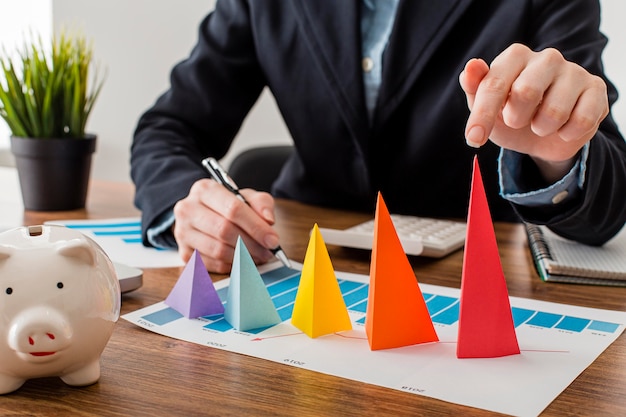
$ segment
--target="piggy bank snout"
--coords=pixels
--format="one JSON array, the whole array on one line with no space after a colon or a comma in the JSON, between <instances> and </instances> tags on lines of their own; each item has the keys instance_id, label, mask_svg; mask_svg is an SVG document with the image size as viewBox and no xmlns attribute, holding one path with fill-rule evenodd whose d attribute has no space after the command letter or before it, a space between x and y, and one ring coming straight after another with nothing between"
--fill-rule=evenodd
<instances>
[{"instance_id":1,"label":"piggy bank snout","mask_svg":"<svg viewBox=\"0 0 626 417\"><path fill-rule=\"evenodd\" d=\"M52 308L36 307L21 312L14 318L10 326L8 337L8 341L9 347L15 351L21 358L30 362L41 362L51 358L70 345L72 337L72 329L68 321L63 314Z\"/></svg>"}]
</instances>

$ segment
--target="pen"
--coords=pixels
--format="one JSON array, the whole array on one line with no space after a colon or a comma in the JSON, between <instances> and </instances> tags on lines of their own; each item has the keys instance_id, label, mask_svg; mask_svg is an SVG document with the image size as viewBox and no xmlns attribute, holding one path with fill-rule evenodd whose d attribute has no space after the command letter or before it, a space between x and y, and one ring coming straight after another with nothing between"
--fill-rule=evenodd
<instances>
[{"instance_id":1,"label":"pen","mask_svg":"<svg viewBox=\"0 0 626 417\"><path fill-rule=\"evenodd\" d=\"M209 157L202 160L202 164L214 180L222 185L243 202L250 205L240 192L238 187L232 179L222 167L215 158ZM292 268L290 261L280 246L270 250L287 268Z\"/></svg>"}]
</instances>

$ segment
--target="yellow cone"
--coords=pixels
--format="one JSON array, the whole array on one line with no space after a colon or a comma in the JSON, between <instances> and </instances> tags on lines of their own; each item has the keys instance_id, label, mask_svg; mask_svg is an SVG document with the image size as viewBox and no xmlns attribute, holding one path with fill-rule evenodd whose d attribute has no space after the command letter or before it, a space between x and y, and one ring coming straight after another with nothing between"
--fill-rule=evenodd
<instances>
[{"instance_id":1,"label":"yellow cone","mask_svg":"<svg viewBox=\"0 0 626 417\"><path fill-rule=\"evenodd\" d=\"M315 338L319 336L352 329L350 318L338 284L328 252L317 224L315 223L305 257L300 281L296 297L291 320L292 324L310 337Z\"/></svg>"}]
</instances>

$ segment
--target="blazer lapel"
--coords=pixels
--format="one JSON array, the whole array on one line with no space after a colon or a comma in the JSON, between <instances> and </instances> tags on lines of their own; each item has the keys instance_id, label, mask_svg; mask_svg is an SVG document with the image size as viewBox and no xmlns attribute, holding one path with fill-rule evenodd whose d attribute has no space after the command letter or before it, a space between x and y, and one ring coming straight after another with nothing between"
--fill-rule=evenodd
<instances>
[{"instance_id":1,"label":"blazer lapel","mask_svg":"<svg viewBox=\"0 0 626 417\"><path fill-rule=\"evenodd\" d=\"M295 13L301 26L306 41L318 66L322 70L337 103L339 110L355 138L363 138L367 133L369 122L365 106L361 66L360 4L361 0L297 0L293 2ZM360 145L364 146L364 141L359 141Z\"/></svg>"},{"instance_id":2,"label":"blazer lapel","mask_svg":"<svg viewBox=\"0 0 626 417\"><path fill-rule=\"evenodd\" d=\"M398 9L395 22L384 57L383 68L383 76L375 119L379 121L387 118L408 91L431 56L445 36L465 10L472 0L440 0L436 1L416 0L401 0Z\"/></svg>"}]
</instances>

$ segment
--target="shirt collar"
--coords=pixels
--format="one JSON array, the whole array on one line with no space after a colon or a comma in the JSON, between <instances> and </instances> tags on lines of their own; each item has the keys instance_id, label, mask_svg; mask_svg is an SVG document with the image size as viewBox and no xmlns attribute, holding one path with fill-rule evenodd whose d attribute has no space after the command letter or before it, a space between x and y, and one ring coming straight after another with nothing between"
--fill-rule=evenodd
<instances>
[{"instance_id":1,"label":"shirt collar","mask_svg":"<svg viewBox=\"0 0 626 417\"><path fill-rule=\"evenodd\" d=\"M375 0L363 0L363 4L366 5L364 6L371 10L375 10Z\"/></svg>"}]
</instances>

